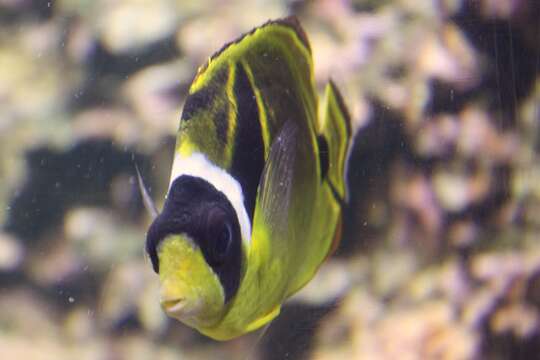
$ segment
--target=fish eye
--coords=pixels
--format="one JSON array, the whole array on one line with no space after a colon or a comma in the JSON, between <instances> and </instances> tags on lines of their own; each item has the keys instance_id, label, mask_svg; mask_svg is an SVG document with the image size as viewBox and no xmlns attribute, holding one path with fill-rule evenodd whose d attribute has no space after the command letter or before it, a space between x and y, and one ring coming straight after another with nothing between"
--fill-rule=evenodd
<instances>
[{"instance_id":1,"label":"fish eye","mask_svg":"<svg viewBox=\"0 0 540 360\"><path fill-rule=\"evenodd\" d=\"M227 257L232 241L233 233L232 226L227 218L227 214L222 208L212 208L209 213L207 225L207 237L209 254L212 262L218 265L223 263Z\"/></svg>"},{"instance_id":2,"label":"fish eye","mask_svg":"<svg viewBox=\"0 0 540 360\"><path fill-rule=\"evenodd\" d=\"M230 224L228 222L224 222L221 227L215 240L214 241L214 252L217 258L221 258L226 256L232 240L232 232Z\"/></svg>"},{"instance_id":3,"label":"fish eye","mask_svg":"<svg viewBox=\"0 0 540 360\"><path fill-rule=\"evenodd\" d=\"M220 265L224 263L226 259L230 249L232 241L232 230L230 225L226 220L214 230L212 236L210 240L210 254L213 264Z\"/></svg>"},{"instance_id":4,"label":"fish eye","mask_svg":"<svg viewBox=\"0 0 540 360\"><path fill-rule=\"evenodd\" d=\"M191 215L189 212L185 211L181 212L177 219L176 218L177 223L185 226L185 224L189 223L191 220Z\"/></svg>"}]
</instances>

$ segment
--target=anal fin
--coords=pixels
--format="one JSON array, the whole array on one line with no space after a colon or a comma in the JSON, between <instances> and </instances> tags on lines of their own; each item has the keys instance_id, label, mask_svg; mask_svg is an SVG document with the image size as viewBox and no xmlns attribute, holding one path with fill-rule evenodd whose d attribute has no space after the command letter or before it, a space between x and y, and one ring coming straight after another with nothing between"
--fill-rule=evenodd
<instances>
[{"instance_id":1,"label":"anal fin","mask_svg":"<svg viewBox=\"0 0 540 360\"><path fill-rule=\"evenodd\" d=\"M339 91L331 80L326 88L323 107L324 111L318 143L319 145L319 156L321 167L321 175L323 175L323 180L328 181L333 193L338 197L338 201L342 203L348 200L348 191L346 182L347 160L352 134L352 129L348 112Z\"/></svg>"}]
</instances>

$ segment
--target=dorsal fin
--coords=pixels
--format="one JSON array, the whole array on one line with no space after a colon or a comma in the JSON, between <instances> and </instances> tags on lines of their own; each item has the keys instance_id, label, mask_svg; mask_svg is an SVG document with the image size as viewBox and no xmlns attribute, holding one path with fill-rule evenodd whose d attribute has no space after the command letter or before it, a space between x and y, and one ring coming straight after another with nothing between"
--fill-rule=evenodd
<instances>
[{"instance_id":1,"label":"dorsal fin","mask_svg":"<svg viewBox=\"0 0 540 360\"><path fill-rule=\"evenodd\" d=\"M294 31L294 32L302 44L308 51L311 55L311 47L309 41L305 32L301 26L296 16L289 16L281 19L270 20L260 26L256 27L250 31L241 35L240 37L223 45L222 48L213 54L206 63L199 68L195 77L194 82L195 83L198 77L204 73L212 62L216 60L227 50L242 42L242 41L258 32L263 31L271 27L279 26L288 28Z\"/></svg>"},{"instance_id":2,"label":"dorsal fin","mask_svg":"<svg viewBox=\"0 0 540 360\"><path fill-rule=\"evenodd\" d=\"M269 20L262 25L254 28L250 31L241 35L241 36L234 40L227 43L220 49L212 55L206 63L199 68L197 74L196 78L207 69L210 63L216 59L224 52L229 48L234 45L240 43L241 41L257 32L269 27L274 26L280 26L287 27L293 30L296 34L302 43L308 50L311 54L311 47L309 41L305 32L301 26L296 16L289 16L284 18L279 19Z\"/></svg>"}]
</instances>

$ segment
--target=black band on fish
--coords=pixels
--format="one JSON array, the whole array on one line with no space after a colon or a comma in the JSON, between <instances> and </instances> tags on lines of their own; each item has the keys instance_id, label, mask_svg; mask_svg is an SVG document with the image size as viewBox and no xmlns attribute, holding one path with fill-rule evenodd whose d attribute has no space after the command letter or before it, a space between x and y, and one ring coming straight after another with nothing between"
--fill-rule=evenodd
<instances>
[{"instance_id":1,"label":"black band on fish","mask_svg":"<svg viewBox=\"0 0 540 360\"><path fill-rule=\"evenodd\" d=\"M146 250L150 257L154 270L159 274L159 260L157 254L159 243L169 235L178 234L185 234L190 237L201 250L205 259L219 279L223 288L226 302L236 294L240 281L242 265L242 241L239 223L234 209L226 196L204 179L187 175L183 175L175 179L171 186L162 212L154 221L150 227L147 235Z\"/></svg>"},{"instance_id":2,"label":"black band on fish","mask_svg":"<svg viewBox=\"0 0 540 360\"><path fill-rule=\"evenodd\" d=\"M235 149L231 167L229 171L234 178L238 180L241 185L244 198L244 204L252 225L254 216L258 185L265 162L264 149L264 143L263 139L259 112L255 93L249 80L243 65L239 63L236 67L234 88L234 92L237 104L236 134L234 148Z\"/></svg>"}]
</instances>

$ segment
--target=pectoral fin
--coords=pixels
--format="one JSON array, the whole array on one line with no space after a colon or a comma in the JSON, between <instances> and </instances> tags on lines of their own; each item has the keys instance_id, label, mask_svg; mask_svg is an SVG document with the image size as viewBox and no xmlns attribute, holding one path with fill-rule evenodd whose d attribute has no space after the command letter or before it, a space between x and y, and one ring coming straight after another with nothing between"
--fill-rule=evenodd
<instances>
[{"instance_id":1,"label":"pectoral fin","mask_svg":"<svg viewBox=\"0 0 540 360\"><path fill-rule=\"evenodd\" d=\"M281 234L286 234L288 226L288 213L290 206L292 188L295 174L294 173L297 150L297 138L298 130L297 126L293 121L289 120L283 126L278 135L273 141L268 158L262 173L258 191L258 201L263 212L266 224L272 224L271 232Z\"/></svg>"}]
</instances>

